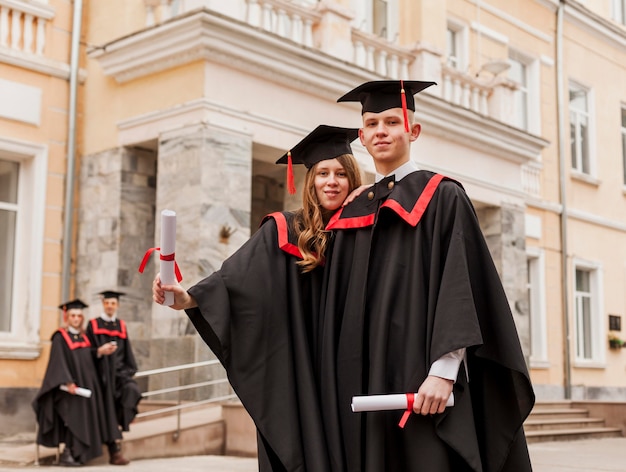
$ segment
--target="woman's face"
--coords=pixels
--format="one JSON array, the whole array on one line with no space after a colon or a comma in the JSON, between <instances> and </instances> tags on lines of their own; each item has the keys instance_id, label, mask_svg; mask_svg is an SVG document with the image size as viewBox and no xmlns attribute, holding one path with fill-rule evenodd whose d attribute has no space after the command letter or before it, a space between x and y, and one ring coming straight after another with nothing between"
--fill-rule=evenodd
<instances>
[{"instance_id":1,"label":"woman's face","mask_svg":"<svg viewBox=\"0 0 626 472\"><path fill-rule=\"evenodd\" d=\"M319 202L322 207L327 210L334 210L338 209L346 198L349 192L349 180L346 171L340 162L336 159L330 159L321 161L317 163L315 169L314 183L316 195Z\"/></svg>"},{"instance_id":2,"label":"woman's face","mask_svg":"<svg viewBox=\"0 0 626 472\"><path fill-rule=\"evenodd\" d=\"M83 321L84 319L83 315L82 310L78 309L69 309L66 314L67 320L68 325L77 330L82 328Z\"/></svg>"}]
</instances>

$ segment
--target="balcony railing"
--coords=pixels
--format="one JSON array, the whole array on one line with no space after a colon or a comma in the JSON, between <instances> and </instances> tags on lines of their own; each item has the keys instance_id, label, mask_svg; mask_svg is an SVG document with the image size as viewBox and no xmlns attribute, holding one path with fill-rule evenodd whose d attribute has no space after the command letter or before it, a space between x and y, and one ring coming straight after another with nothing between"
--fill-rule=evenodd
<instances>
[{"instance_id":1,"label":"balcony railing","mask_svg":"<svg viewBox=\"0 0 626 472\"><path fill-rule=\"evenodd\" d=\"M321 15L317 12L309 8L284 0L247 0L246 16L245 21L252 26L261 28L264 30L308 47L313 47L313 25L320 22Z\"/></svg>"},{"instance_id":2,"label":"balcony railing","mask_svg":"<svg viewBox=\"0 0 626 472\"><path fill-rule=\"evenodd\" d=\"M396 79L407 77L409 76L408 68L410 62L413 58L412 53L405 48L399 47L380 37L354 29L352 31L352 37L354 52L354 61L356 65L377 73L384 77Z\"/></svg>"},{"instance_id":3,"label":"balcony railing","mask_svg":"<svg viewBox=\"0 0 626 472\"><path fill-rule=\"evenodd\" d=\"M0 47L8 48L23 53L40 56L44 55L46 35L46 22L54 16L53 11L48 7L44 5L39 6L34 4L15 0L0 0Z\"/></svg>"},{"instance_id":4,"label":"balcony railing","mask_svg":"<svg viewBox=\"0 0 626 472\"><path fill-rule=\"evenodd\" d=\"M442 65L443 95L444 100L473 111L482 115L488 115L488 98L491 92L491 87L487 84L478 80L467 74L446 65Z\"/></svg>"}]
</instances>

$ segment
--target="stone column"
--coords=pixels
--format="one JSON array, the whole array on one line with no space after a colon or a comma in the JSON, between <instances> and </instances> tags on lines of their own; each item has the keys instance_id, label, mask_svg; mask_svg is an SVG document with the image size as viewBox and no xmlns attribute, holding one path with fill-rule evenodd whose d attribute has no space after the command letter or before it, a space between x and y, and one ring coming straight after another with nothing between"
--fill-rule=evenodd
<instances>
[{"instance_id":1,"label":"stone column","mask_svg":"<svg viewBox=\"0 0 626 472\"><path fill-rule=\"evenodd\" d=\"M137 270L145 250L153 245L156 162L156 156L152 151L133 148L118 148L82 157L80 181L80 198L77 227L76 284L76 295L91 305L88 311L90 317L98 317L101 312L101 304L98 292L104 290L117 290L127 294L120 299L119 317L127 322L130 336L140 370L150 354L145 340L150 337L151 284L152 278L140 275Z\"/></svg>"},{"instance_id":2,"label":"stone column","mask_svg":"<svg viewBox=\"0 0 626 472\"><path fill-rule=\"evenodd\" d=\"M477 211L481 226L490 251L506 292L525 356L528 358L530 351L530 321L527 294L527 283L528 279L525 243L525 224L524 209L518 206L504 205L498 208L493 207L481 209Z\"/></svg>"},{"instance_id":3,"label":"stone column","mask_svg":"<svg viewBox=\"0 0 626 472\"><path fill-rule=\"evenodd\" d=\"M252 173L252 138L248 135L212 125L201 124L165 133L159 138L158 153L158 166L154 238L155 246L159 245L162 209L174 210L177 215L176 259L184 277L182 285L188 288L221 267L222 262L242 245L250 236L251 191ZM156 366L170 366L212 358L212 354L197 334L184 312L179 312L153 304L151 335L152 339L151 360ZM205 397L228 387L224 385L209 392L204 392ZM217 368L209 377L218 377L222 375ZM153 269L158 270L158 259L154 258ZM201 375L207 378L206 369Z\"/></svg>"}]
</instances>

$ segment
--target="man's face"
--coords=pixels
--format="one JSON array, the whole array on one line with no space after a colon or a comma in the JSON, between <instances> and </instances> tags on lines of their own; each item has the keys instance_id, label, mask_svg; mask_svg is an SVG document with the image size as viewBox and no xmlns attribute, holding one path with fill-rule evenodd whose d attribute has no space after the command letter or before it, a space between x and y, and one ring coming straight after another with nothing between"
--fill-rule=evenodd
<instances>
[{"instance_id":1,"label":"man's face","mask_svg":"<svg viewBox=\"0 0 626 472\"><path fill-rule=\"evenodd\" d=\"M104 312L107 316L111 317L117 312L118 306L118 299L114 298L104 298L102 302L103 306Z\"/></svg>"},{"instance_id":2,"label":"man's face","mask_svg":"<svg viewBox=\"0 0 626 472\"><path fill-rule=\"evenodd\" d=\"M410 156L410 143L416 140L421 130L421 125L413 124L409 133L405 132L402 108L393 108L378 113L368 112L363 113L363 126L359 132L360 141L366 148L374 160L375 165L378 172L385 175L392 171L409 160ZM409 114L409 123L412 119L412 113Z\"/></svg>"},{"instance_id":3,"label":"man's face","mask_svg":"<svg viewBox=\"0 0 626 472\"><path fill-rule=\"evenodd\" d=\"M68 310L66 314L68 326L78 330L82 328L84 317L81 309L72 308Z\"/></svg>"}]
</instances>

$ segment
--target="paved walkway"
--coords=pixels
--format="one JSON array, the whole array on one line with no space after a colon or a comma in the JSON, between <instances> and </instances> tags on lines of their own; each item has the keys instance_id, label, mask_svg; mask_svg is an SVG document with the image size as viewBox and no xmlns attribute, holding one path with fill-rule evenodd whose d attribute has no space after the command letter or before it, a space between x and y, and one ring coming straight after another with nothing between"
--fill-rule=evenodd
<instances>
[{"instance_id":1,"label":"paved walkway","mask_svg":"<svg viewBox=\"0 0 626 472\"><path fill-rule=\"evenodd\" d=\"M534 472L626 472L626 438L608 438L558 442L536 443L529 446ZM124 467L115 467L108 465L85 466L78 469L82 472L109 472L114 469L123 472L193 472L197 471L210 472L258 472L256 459L218 456L193 456L176 458L137 460ZM42 472L46 470L61 470L57 467L44 465L40 466L21 466L0 463L0 471L19 472Z\"/></svg>"}]
</instances>

